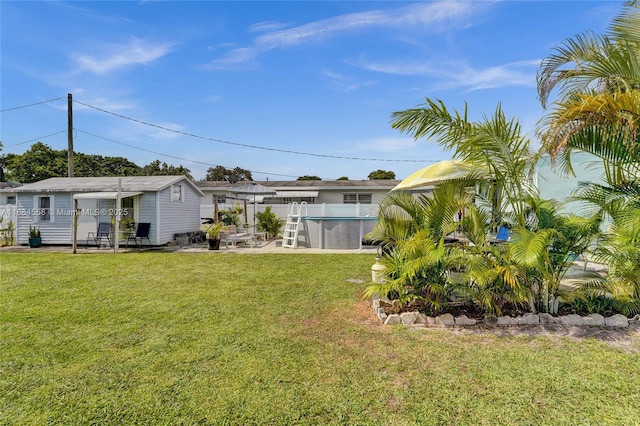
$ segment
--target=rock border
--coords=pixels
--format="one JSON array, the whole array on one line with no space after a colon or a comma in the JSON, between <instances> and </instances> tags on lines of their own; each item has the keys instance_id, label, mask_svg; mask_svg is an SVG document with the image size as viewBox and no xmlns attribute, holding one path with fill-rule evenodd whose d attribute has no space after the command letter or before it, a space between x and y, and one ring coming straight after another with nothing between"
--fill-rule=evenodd
<instances>
[{"instance_id":1,"label":"rock border","mask_svg":"<svg viewBox=\"0 0 640 426\"><path fill-rule=\"evenodd\" d=\"M470 319L465 315L456 317L448 313L433 317L414 311L387 315L380 304L381 299L375 296L372 301L372 311L384 325L402 324L407 326L420 327L459 327L479 326L492 327L515 326L551 325L594 327L601 327L624 328L631 326L640 327L640 314L630 319L621 314L616 314L610 317L605 317L597 313L584 316L573 314L556 317L546 313L535 314L530 312L518 317L486 315L483 320Z\"/></svg>"}]
</instances>

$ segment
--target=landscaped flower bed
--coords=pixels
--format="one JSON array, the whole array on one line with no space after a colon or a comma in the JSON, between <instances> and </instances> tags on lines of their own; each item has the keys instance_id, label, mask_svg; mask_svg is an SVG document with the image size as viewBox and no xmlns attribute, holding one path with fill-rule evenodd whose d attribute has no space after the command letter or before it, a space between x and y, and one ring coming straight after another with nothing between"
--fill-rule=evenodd
<instances>
[{"instance_id":1,"label":"landscaped flower bed","mask_svg":"<svg viewBox=\"0 0 640 426\"><path fill-rule=\"evenodd\" d=\"M465 313L445 313L434 317L415 311L406 311L400 312L393 302L375 297L372 302L372 310L384 325L400 324L430 327L473 326L495 327L508 326L559 325L564 326L603 327L640 327L640 314L630 319L620 313L607 317L596 313L583 316L576 314L572 314L556 316L546 313L523 313L522 315L512 316L507 315L503 316L485 315L481 318L471 318Z\"/></svg>"}]
</instances>

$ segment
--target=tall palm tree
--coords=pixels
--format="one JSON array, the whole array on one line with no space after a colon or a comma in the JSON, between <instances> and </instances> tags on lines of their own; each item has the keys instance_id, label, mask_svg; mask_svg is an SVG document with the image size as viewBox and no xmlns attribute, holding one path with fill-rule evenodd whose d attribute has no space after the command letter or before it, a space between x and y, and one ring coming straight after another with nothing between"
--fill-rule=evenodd
<instances>
[{"instance_id":1,"label":"tall palm tree","mask_svg":"<svg viewBox=\"0 0 640 426\"><path fill-rule=\"evenodd\" d=\"M392 116L392 127L413 136L417 140L423 138L431 138L445 149L453 152L453 157L474 165L486 172L485 187L492 188L487 199L495 213L501 204L506 204L515 225L524 225L526 208L523 202L525 195L534 191L530 177L533 170L533 154L530 148L530 142L522 133L520 124L514 119L508 120L499 104L491 117L484 117L481 121L473 122L468 120L467 105L462 113L455 110L449 111L442 101L426 99L426 103L416 108L395 112ZM503 217L495 217L494 220L500 221Z\"/></svg>"},{"instance_id":2,"label":"tall palm tree","mask_svg":"<svg viewBox=\"0 0 640 426\"><path fill-rule=\"evenodd\" d=\"M576 198L596 207L601 219L611 223L595 250L596 259L609 264L609 273L604 283L592 283L595 290L614 296L621 311L625 313L640 313L640 225L638 219L640 200L640 69L640 9L638 1L629 3L613 21L607 35L599 36L589 33L567 40L556 49L556 53L543 61L538 76L538 90L541 103L546 108L552 89L559 88L559 97L551 111L541 122L539 130L543 147L566 172L572 173L571 151L577 149L590 153L602 159L606 184L591 184L577 191Z\"/></svg>"},{"instance_id":3,"label":"tall palm tree","mask_svg":"<svg viewBox=\"0 0 640 426\"><path fill-rule=\"evenodd\" d=\"M542 119L538 131L544 150L550 153L554 162L562 153L560 164L567 172L572 173L570 158L571 149L579 149L591 153L603 159L609 183L619 183L634 176L637 171L636 167L629 165L638 162L640 145L640 32L640 8L636 2L630 2L613 21L608 34L600 35L588 32L566 40L555 49L556 53L543 60L537 76L539 98L543 107L547 107L553 90L558 89L558 98L549 114Z\"/></svg>"}]
</instances>

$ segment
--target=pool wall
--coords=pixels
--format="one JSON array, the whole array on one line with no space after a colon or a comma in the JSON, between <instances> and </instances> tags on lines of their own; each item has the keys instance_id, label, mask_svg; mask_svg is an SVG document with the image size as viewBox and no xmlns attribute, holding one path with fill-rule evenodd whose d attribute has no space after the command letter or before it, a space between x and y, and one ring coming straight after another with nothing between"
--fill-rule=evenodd
<instances>
[{"instance_id":1,"label":"pool wall","mask_svg":"<svg viewBox=\"0 0 640 426\"><path fill-rule=\"evenodd\" d=\"M315 217L307 216L302 218L299 229L298 242L299 247L327 249L359 249L363 246L362 242L366 234L372 230L377 221L377 217Z\"/></svg>"}]
</instances>

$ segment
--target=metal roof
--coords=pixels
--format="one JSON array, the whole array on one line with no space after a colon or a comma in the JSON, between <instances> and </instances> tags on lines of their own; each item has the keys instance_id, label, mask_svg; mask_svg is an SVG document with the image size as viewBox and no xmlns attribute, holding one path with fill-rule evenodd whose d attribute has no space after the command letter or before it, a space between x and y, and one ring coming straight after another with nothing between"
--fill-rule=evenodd
<instances>
[{"instance_id":1,"label":"metal roof","mask_svg":"<svg viewBox=\"0 0 640 426\"><path fill-rule=\"evenodd\" d=\"M51 178L14 188L11 192L99 192L108 191L112 192L118 190L118 182L121 181L121 190L125 192L154 191L158 191L177 183L184 181L189 185L200 195L204 195L200 189L192 182L184 176L130 176L128 177L95 177Z\"/></svg>"},{"instance_id":2,"label":"metal roof","mask_svg":"<svg viewBox=\"0 0 640 426\"><path fill-rule=\"evenodd\" d=\"M278 190L298 190L302 191L327 190L363 190L370 189L389 190L398 184L400 180L334 180L330 181L324 180L303 180L301 181L256 181L261 185ZM247 182L239 182L233 185L225 181L199 181L195 184L202 190L222 190L234 192L234 188L241 186Z\"/></svg>"}]
</instances>

